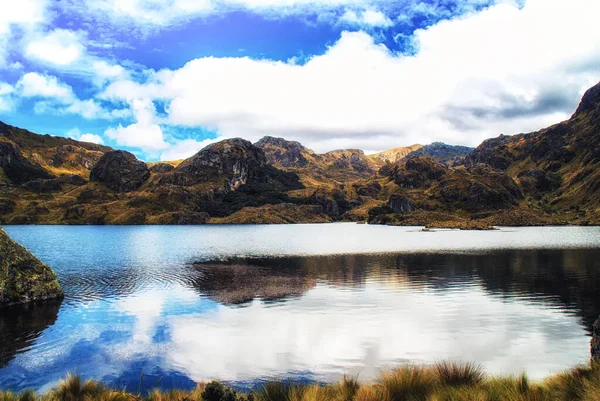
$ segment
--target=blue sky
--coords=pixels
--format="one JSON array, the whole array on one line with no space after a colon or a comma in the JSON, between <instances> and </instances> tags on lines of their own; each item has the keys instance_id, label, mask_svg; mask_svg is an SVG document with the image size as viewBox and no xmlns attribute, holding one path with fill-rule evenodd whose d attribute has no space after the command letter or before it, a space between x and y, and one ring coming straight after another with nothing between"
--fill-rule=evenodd
<instances>
[{"instance_id":1,"label":"blue sky","mask_svg":"<svg viewBox=\"0 0 600 401\"><path fill-rule=\"evenodd\" d=\"M0 2L0 120L35 132L72 137L130 150L144 160L186 158L214 140L238 136L254 141L267 134L297 140L319 152L340 148L359 148L372 152L398 146L437 141L475 146L487 137L533 130L564 120L573 112L584 90L600 80L600 33L595 16L600 15L600 3L596 0L81 0L24 0Z\"/></svg>"}]
</instances>

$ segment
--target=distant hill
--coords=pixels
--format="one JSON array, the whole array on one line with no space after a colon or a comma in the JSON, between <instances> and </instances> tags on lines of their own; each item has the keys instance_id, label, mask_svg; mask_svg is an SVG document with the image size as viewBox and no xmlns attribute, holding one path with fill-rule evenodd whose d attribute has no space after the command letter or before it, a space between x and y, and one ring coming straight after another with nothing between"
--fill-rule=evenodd
<instances>
[{"instance_id":1,"label":"distant hill","mask_svg":"<svg viewBox=\"0 0 600 401\"><path fill-rule=\"evenodd\" d=\"M600 87L599 83L586 92L577 110L569 120L536 132L488 139L475 149L438 143L397 148L371 155L357 149L345 149L318 154L298 142L267 136L253 144L238 137L209 145L188 159L175 162L144 163L128 152L70 139L41 135L0 123L0 224L172 224L291 223L345 221L367 221L380 224L421 225L452 227L484 228L497 225L600 224Z\"/></svg>"},{"instance_id":2,"label":"distant hill","mask_svg":"<svg viewBox=\"0 0 600 401\"><path fill-rule=\"evenodd\" d=\"M416 157L427 156L446 164L460 164L463 160L473 149L471 147L450 145L440 142L436 142L424 146L408 154L406 157Z\"/></svg>"},{"instance_id":3,"label":"distant hill","mask_svg":"<svg viewBox=\"0 0 600 401\"><path fill-rule=\"evenodd\" d=\"M401 147L395 148L374 154L368 156L377 163L381 164L390 163L396 163L401 161L409 155L422 148L424 145L416 144L406 147Z\"/></svg>"}]
</instances>

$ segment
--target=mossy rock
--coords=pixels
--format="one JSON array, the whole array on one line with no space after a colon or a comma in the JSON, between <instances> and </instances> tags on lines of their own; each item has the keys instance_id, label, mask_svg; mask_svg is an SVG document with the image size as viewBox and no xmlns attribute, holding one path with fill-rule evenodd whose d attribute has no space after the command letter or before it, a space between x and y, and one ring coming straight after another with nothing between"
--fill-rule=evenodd
<instances>
[{"instance_id":1,"label":"mossy rock","mask_svg":"<svg viewBox=\"0 0 600 401\"><path fill-rule=\"evenodd\" d=\"M0 306L39 300L62 298L63 294L62 290L57 280L56 275L52 269L42 263L32 254L25 248L14 241L0 228Z\"/></svg>"}]
</instances>

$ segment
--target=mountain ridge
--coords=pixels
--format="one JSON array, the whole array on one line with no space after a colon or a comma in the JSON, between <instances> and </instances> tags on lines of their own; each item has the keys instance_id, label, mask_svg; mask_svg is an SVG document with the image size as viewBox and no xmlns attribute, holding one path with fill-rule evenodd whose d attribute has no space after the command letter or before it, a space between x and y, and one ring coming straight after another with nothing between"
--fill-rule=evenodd
<instances>
[{"instance_id":1,"label":"mountain ridge","mask_svg":"<svg viewBox=\"0 0 600 401\"><path fill-rule=\"evenodd\" d=\"M475 149L438 143L397 148L369 156L359 149L342 149L319 154L298 142L267 136L254 143L238 138L228 139L209 145L188 159L178 162L144 163L128 152L66 138L35 134L0 122L0 223L5 224L117 224L284 223L347 221L367 221L380 224L423 225L458 227L486 227L496 225L600 224L600 83L587 91L570 119L535 132L486 139Z\"/></svg>"}]
</instances>

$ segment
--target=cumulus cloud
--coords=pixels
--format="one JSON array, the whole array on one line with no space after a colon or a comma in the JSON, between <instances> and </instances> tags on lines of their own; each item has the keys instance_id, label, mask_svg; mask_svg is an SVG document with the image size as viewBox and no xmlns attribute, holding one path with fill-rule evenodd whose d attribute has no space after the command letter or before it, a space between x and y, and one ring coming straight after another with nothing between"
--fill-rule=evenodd
<instances>
[{"instance_id":1,"label":"cumulus cloud","mask_svg":"<svg viewBox=\"0 0 600 401\"><path fill-rule=\"evenodd\" d=\"M28 31L33 30L40 24L44 23L47 16L46 9L48 5L48 1L44 0L22 0L17 2L11 1L0 1L0 49L3 49L0 53L0 68L4 68L10 65L8 57L13 46L13 40L15 31L24 30Z\"/></svg>"},{"instance_id":2,"label":"cumulus cloud","mask_svg":"<svg viewBox=\"0 0 600 401\"><path fill-rule=\"evenodd\" d=\"M382 12L371 9L366 9L366 10L357 12L353 10L348 10L341 16L341 21L353 25L367 26L380 27L388 27L393 25L392 21Z\"/></svg>"},{"instance_id":3,"label":"cumulus cloud","mask_svg":"<svg viewBox=\"0 0 600 401\"><path fill-rule=\"evenodd\" d=\"M38 114L50 113L53 114L74 114L79 115L87 119L109 119L129 117L130 111L126 109L114 109L109 111L102 107L93 99L82 100L77 97L71 86L59 81L57 77L31 72L23 75L16 85L17 90L19 95L24 98L32 98L37 100L33 110Z\"/></svg>"},{"instance_id":4,"label":"cumulus cloud","mask_svg":"<svg viewBox=\"0 0 600 401\"><path fill-rule=\"evenodd\" d=\"M12 110L14 105L11 95L14 91L14 87L9 84L4 82L0 82L0 112L4 112Z\"/></svg>"},{"instance_id":5,"label":"cumulus cloud","mask_svg":"<svg viewBox=\"0 0 600 401\"><path fill-rule=\"evenodd\" d=\"M75 97L71 87L61 82L54 76L49 76L33 72L24 74L17 83L17 87L20 91L20 95L24 97L33 97L52 98L61 103L72 103Z\"/></svg>"},{"instance_id":6,"label":"cumulus cloud","mask_svg":"<svg viewBox=\"0 0 600 401\"><path fill-rule=\"evenodd\" d=\"M50 32L45 33L38 38L32 40L27 44L25 52L27 57L61 66L65 65L69 65L79 60L82 56L84 51L84 47L81 43L81 38L79 33L70 30L62 29L56 29Z\"/></svg>"},{"instance_id":7,"label":"cumulus cloud","mask_svg":"<svg viewBox=\"0 0 600 401\"><path fill-rule=\"evenodd\" d=\"M441 141L473 145L488 137L538 129L566 118L574 111L582 92L600 79L600 36L597 32L594 16L600 14L600 3L594 0L531 0L521 9L513 4L500 4L452 21L444 21L415 33L414 40L417 51L415 55L395 54L364 32L346 32L325 54L313 57L303 65L267 60L207 57L193 60L178 70L153 73L146 82L123 81L109 86L103 96L114 99L163 99L168 102L166 123L215 130L222 137L240 136L253 140L265 135L276 135L301 141L313 148L323 151L341 147L357 147L372 151L419 142Z\"/></svg>"},{"instance_id":8,"label":"cumulus cloud","mask_svg":"<svg viewBox=\"0 0 600 401\"><path fill-rule=\"evenodd\" d=\"M48 32L41 30L35 33L27 35L24 39L24 54L28 59L52 68L58 72L74 74L88 79L97 86L101 86L110 81L127 78L129 73L123 66L88 52L89 41L85 32L59 28Z\"/></svg>"},{"instance_id":9,"label":"cumulus cloud","mask_svg":"<svg viewBox=\"0 0 600 401\"><path fill-rule=\"evenodd\" d=\"M291 15L300 16L312 15L317 17L320 22L337 23L342 15L346 22L358 23L369 26L389 27L394 22L381 10L385 9L393 11L396 16L404 16L408 19L414 15L432 17L436 15L443 18L472 11L483 6L512 0L404 0L400 2L391 0L218 0L71 0L65 0L67 8L85 18L91 18L111 23L117 29L136 27L138 31L146 32L163 29L184 21L235 11L248 11L274 18L286 17Z\"/></svg>"},{"instance_id":10,"label":"cumulus cloud","mask_svg":"<svg viewBox=\"0 0 600 401\"><path fill-rule=\"evenodd\" d=\"M82 133L77 127L66 132L66 136L73 139L85 142L95 143L100 145L104 144L103 138L97 134L87 133Z\"/></svg>"},{"instance_id":11,"label":"cumulus cloud","mask_svg":"<svg viewBox=\"0 0 600 401\"><path fill-rule=\"evenodd\" d=\"M135 99L131 105L133 114L137 122L125 127L120 124L115 128L110 128L105 131L105 135L109 138L115 140L118 145L138 148L150 152L162 150L168 148L169 144L165 141L162 129L156 122L156 110L153 102L146 99Z\"/></svg>"},{"instance_id":12,"label":"cumulus cloud","mask_svg":"<svg viewBox=\"0 0 600 401\"><path fill-rule=\"evenodd\" d=\"M196 154L200 150L210 144L215 142L215 139L210 139L199 141L192 139L183 139L185 140L180 140L171 145L169 149L163 152L160 157L161 161L178 160L186 159Z\"/></svg>"}]
</instances>

